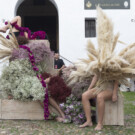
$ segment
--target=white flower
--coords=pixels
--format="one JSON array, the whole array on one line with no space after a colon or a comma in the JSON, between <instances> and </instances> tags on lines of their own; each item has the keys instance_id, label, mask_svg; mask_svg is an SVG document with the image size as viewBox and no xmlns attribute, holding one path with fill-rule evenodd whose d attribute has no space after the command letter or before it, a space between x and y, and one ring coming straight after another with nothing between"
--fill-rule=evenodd
<instances>
[{"instance_id":1,"label":"white flower","mask_svg":"<svg viewBox=\"0 0 135 135\"><path fill-rule=\"evenodd\" d=\"M23 101L32 100L44 100L45 90L42 85L38 78L37 79L35 71L33 71L31 64L28 59L23 59L19 60L16 60L11 62L8 67L4 69L3 73L0 79L0 90L2 90L5 94L6 95L12 94L14 99L23 100ZM41 68L39 67L40 72L41 72Z\"/></svg>"}]
</instances>

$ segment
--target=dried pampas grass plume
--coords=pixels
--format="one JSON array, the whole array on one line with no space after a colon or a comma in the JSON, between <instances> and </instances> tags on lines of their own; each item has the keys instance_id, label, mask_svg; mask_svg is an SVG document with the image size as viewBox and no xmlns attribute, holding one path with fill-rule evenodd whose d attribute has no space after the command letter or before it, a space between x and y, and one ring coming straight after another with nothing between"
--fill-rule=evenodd
<instances>
[{"instance_id":1,"label":"dried pampas grass plume","mask_svg":"<svg viewBox=\"0 0 135 135\"><path fill-rule=\"evenodd\" d=\"M121 50L119 54L115 54L115 48L116 48L119 36L118 32L115 36L113 33L113 26L112 22L102 10L98 5L97 10L97 32L98 38L97 36L98 43L98 47L97 49L95 48L93 43L89 40L87 43L87 48L86 46L88 58L86 59L81 59L79 62L81 63L76 64L77 71L71 72L71 74L69 78L69 82L75 83L80 80L86 79L87 78L91 78L95 74L100 75L101 79L97 83L100 84L100 89L99 87L98 92L99 92L105 88L105 82L109 81L116 80L120 83L126 85L128 85L126 78L130 78L135 76L135 54L134 56L135 50L135 43L132 44L126 47L122 50Z\"/></svg>"},{"instance_id":2,"label":"dried pampas grass plume","mask_svg":"<svg viewBox=\"0 0 135 135\"><path fill-rule=\"evenodd\" d=\"M104 62L105 59L111 54L113 46L112 48L113 43L112 45L113 37L113 26L112 22L106 15L98 5L97 10L97 33L98 37L97 38L98 42L98 46L99 60L101 63Z\"/></svg>"},{"instance_id":3,"label":"dried pampas grass plume","mask_svg":"<svg viewBox=\"0 0 135 135\"><path fill-rule=\"evenodd\" d=\"M19 46L15 36L12 31L12 28L9 22L8 23L10 31L9 34L10 32L9 37L9 39L6 38L0 34L0 60L4 59L4 61L10 59L10 58L12 54L13 49L15 49L19 48Z\"/></svg>"}]
</instances>

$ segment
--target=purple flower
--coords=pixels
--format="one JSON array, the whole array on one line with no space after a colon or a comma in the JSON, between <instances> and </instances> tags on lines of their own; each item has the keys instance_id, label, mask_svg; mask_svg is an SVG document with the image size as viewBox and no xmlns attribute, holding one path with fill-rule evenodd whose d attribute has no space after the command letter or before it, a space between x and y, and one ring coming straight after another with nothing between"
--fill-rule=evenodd
<instances>
[{"instance_id":1,"label":"purple flower","mask_svg":"<svg viewBox=\"0 0 135 135\"><path fill-rule=\"evenodd\" d=\"M78 113L75 112L71 113L71 116L77 116L77 114Z\"/></svg>"},{"instance_id":2,"label":"purple flower","mask_svg":"<svg viewBox=\"0 0 135 135\"><path fill-rule=\"evenodd\" d=\"M70 115L66 115L64 121L64 123L71 123L72 119Z\"/></svg>"},{"instance_id":3,"label":"purple flower","mask_svg":"<svg viewBox=\"0 0 135 135\"><path fill-rule=\"evenodd\" d=\"M65 118L71 121L71 116L70 115L66 115Z\"/></svg>"},{"instance_id":4,"label":"purple flower","mask_svg":"<svg viewBox=\"0 0 135 135\"><path fill-rule=\"evenodd\" d=\"M51 52L50 48L45 45L44 42L38 43L36 43L32 42L34 43L30 43L26 45L24 46L26 47L22 47L25 45L21 46L20 45L20 49L14 49L12 54L12 58L13 60L16 59L20 59L29 57L28 52L30 52L30 56L33 56L31 57L32 59L31 59L33 62L33 57L35 58L35 61L34 61L36 64L40 62L44 59L46 59L46 61L48 64L51 58L52 60L53 56L53 52ZM34 55L31 55L31 51L33 54ZM27 49L29 48L32 50ZM25 50L26 48L27 50L27 51Z\"/></svg>"},{"instance_id":5,"label":"purple flower","mask_svg":"<svg viewBox=\"0 0 135 135\"><path fill-rule=\"evenodd\" d=\"M77 120L72 122L77 125L82 123L79 121L81 120Z\"/></svg>"},{"instance_id":6,"label":"purple flower","mask_svg":"<svg viewBox=\"0 0 135 135\"><path fill-rule=\"evenodd\" d=\"M65 108L65 104L63 103L59 105L62 110L66 109Z\"/></svg>"},{"instance_id":7,"label":"purple flower","mask_svg":"<svg viewBox=\"0 0 135 135\"><path fill-rule=\"evenodd\" d=\"M34 72L35 71L39 71L40 70L36 67L33 67Z\"/></svg>"},{"instance_id":8,"label":"purple flower","mask_svg":"<svg viewBox=\"0 0 135 135\"><path fill-rule=\"evenodd\" d=\"M82 113L81 113L77 116L81 119L85 118L85 115Z\"/></svg>"},{"instance_id":9,"label":"purple flower","mask_svg":"<svg viewBox=\"0 0 135 135\"><path fill-rule=\"evenodd\" d=\"M77 105L77 101L73 101L73 103L72 101L73 105Z\"/></svg>"},{"instance_id":10,"label":"purple flower","mask_svg":"<svg viewBox=\"0 0 135 135\"><path fill-rule=\"evenodd\" d=\"M38 37L41 39L45 39L46 33L43 31L37 31L36 33L35 31L31 37L31 39L36 39Z\"/></svg>"},{"instance_id":11,"label":"purple flower","mask_svg":"<svg viewBox=\"0 0 135 135\"><path fill-rule=\"evenodd\" d=\"M68 108L65 110L65 114L69 114L70 113L70 109Z\"/></svg>"},{"instance_id":12,"label":"purple flower","mask_svg":"<svg viewBox=\"0 0 135 135\"><path fill-rule=\"evenodd\" d=\"M81 103L81 102L77 102L77 106L83 105Z\"/></svg>"},{"instance_id":13,"label":"purple flower","mask_svg":"<svg viewBox=\"0 0 135 135\"><path fill-rule=\"evenodd\" d=\"M8 34L6 37L8 39L10 39Z\"/></svg>"},{"instance_id":14,"label":"purple flower","mask_svg":"<svg viewBox=\"0 0 135 135\"><path fill-rule=\"evenodd\" d=\"M70 96L71 99L74 97L72 93Z\"/></svg>"},{"instance_id":15,"label":"purple flower","mask_svg":"<svg viewBox=\"0 0 135 135\"><path fill-rule=\"evenodd\" d=\"M71 109L75 108L74 107L72 104L68 107Z\"/></svg>"},{"instance_id":16,"label":"purple flower","mask_svg":"<svg viewBox=\"0 0 135 135\"><path fill-rule=\"evenodd\" d=\"M9 23L6 21L5 24L6 25Z\"/></svg>"}]
</instances>

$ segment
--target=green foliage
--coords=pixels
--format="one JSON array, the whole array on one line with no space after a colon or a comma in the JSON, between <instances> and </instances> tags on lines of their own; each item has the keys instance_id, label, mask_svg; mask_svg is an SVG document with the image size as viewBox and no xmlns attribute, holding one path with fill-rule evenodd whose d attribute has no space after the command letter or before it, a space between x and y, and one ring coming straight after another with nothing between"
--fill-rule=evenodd
<instances>
[{"instance_id":1,"label":"green foliage","mask_svg":"<svg viewBox=\"0 0 135 135\"><path fill-rule=\"evenodd\" d=\"M124 107L125 114L129 114L127 115L131 114L135 114L135 92L123 92L124 98L125 98Z\"/></svg>"}]
</instances>

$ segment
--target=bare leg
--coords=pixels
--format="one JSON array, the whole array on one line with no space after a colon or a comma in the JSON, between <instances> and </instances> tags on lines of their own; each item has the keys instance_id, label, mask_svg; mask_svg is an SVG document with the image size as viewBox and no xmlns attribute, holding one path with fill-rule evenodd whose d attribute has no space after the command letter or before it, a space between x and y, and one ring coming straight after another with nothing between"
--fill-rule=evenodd
<instances>
[{"instance_id":1,"label":"bare leg","mask_svg":"<svg viewBox=\"0 0 135 135\"><path fill-rule=\"evenodd\" d=\"M11 21L11 23L13 23L17 22L17 24L20 28L21 26L21 17L19 16L14 17ZM14 32L18 32L20 30L17 30L14 26L12 30Z\"/></svg>"},{"instance_id":2,"label":"bare leg","mask_svg":"<svg viewBox=\"0 0 135 135\"><path fill-rule=\"evenodd\" d=\"M25 32L24 33L25 38L28 38L28 34L29 33Z\"/></svg>"},{"instance_id":3,"label":"bare leg","mask_svg":"<svg viewBox=\"0 0 135 135\"><path fill-rule=\"evenodd\" d=\"M44 103L39 100L39 104L40 104L43 109L44 107ZM52 111L50 107L49 110L50 113Z\"/></svg>"},{"instance_id":4,"label":"bare leg","mask_svg":"<svg viewBox=\"0 0 135 135\"><path fill-rule=\"evenodd\" d=\"M98 114L98 123L96 127L95 126L95 130L101 130L103 127L103 121L105 106L105 100L110 100L112 97L112 91L110 90L106 90L101 92L97 95L97 100Z\"/></svg>"},{"instance_id":5,"label":"bare leg","mask_svg":"<svg viewBox=\"0 0 135 135\"><path fill-rule=\"evenodd\" d=\"M88 89L87 91L83 93L82 98L82 102L85 114L86 118L86 122L82 125L78 126L82 128L88 126L92 126L93 124L92 125L91 114L91 108L89 100L96 97L96 95L92 94L96 91L93 89Z\"/></svg>"},{"instance_id":6,"label":"bare leg","mask_svg":"<svg viewBox=\"0 0 135 135\"><path fill-rule=\"evenodd\" d=\"M55 107L58 112L59 112L63 119L65 119L65 115L64 114L57 103L53 98L49 97L49 103L54 107Z\"/></svg>"},{"instance_id":7,"label":"bare leg","mask_svg":"<svg viewBox=\"0 0 135 135\"><path fill-rule=\"evenodd\" d=\"M9 25L4 25L6 26L0 27L0 32L6 33L7 29L9 29Z\"/></svg>"},{"instance_id":8,"label":"bare leg","mask_svg":"<svg viewBox=\"0 0 135 135\"><path fill-rule=\"evenodd\" d=\"M17 24L20 28L21 24L21 17L19 16L17 16L13 18L11 22L12 23L17 22ZM0 28L0 32L6 33L4 32L8 31L6 30L9 29L9 26L7 25L3 26L5 27ZM18 32L18 30L17 29L13 27L12 31L13 29L13 32Z\"/></svg>"},{"instance_id":9,"label":"bare leg","mask_svg":"<svg viewBox=\"0 0 135 135\"><path fill-rule=\"evenodd\" d=\"M58 117L56 118L57 121L62 122L65 119L65 116L61 109L60 109L59 105L57 103L53 98L49 97L49 102L60 113L61 117ZM50 77L46 79L45 79L45 82L48 84L50 82ZM40 102L40 103L43 108L44 106L43 103ZM50 111L50 110L49 111ZM61 118L62 117L62 118Z\"/></svg>"},{"instance_id":10,"label":"bare leg","mask_svg":"<svg viewBox=\"0 0 135 135\"><path fill-rule=\"evenodd\" d=\"M59 122L63 122L64 118L60 117L58 117L55 119ZM43 109L44 107L44 106L43 102L39 101L39 105L40 104ZM49 112L52 112L52 110L50 106L49 108ZM51 106L56 107L54 105ZM63 114L62 113L62 115L63 115ZM65 116L64 115L64 117L65 117Z\"/></svg>"},{"instance_id":11,"label":"bare leg","mask_svg":"<svg viewBox=\"0 0 135 135\"><path fill-rule=\"evenodd\" d=\"M51 77L47 78L44 80L47 85L49 83L51 78L49 78Z\"/></svg>"}]
</instances>

